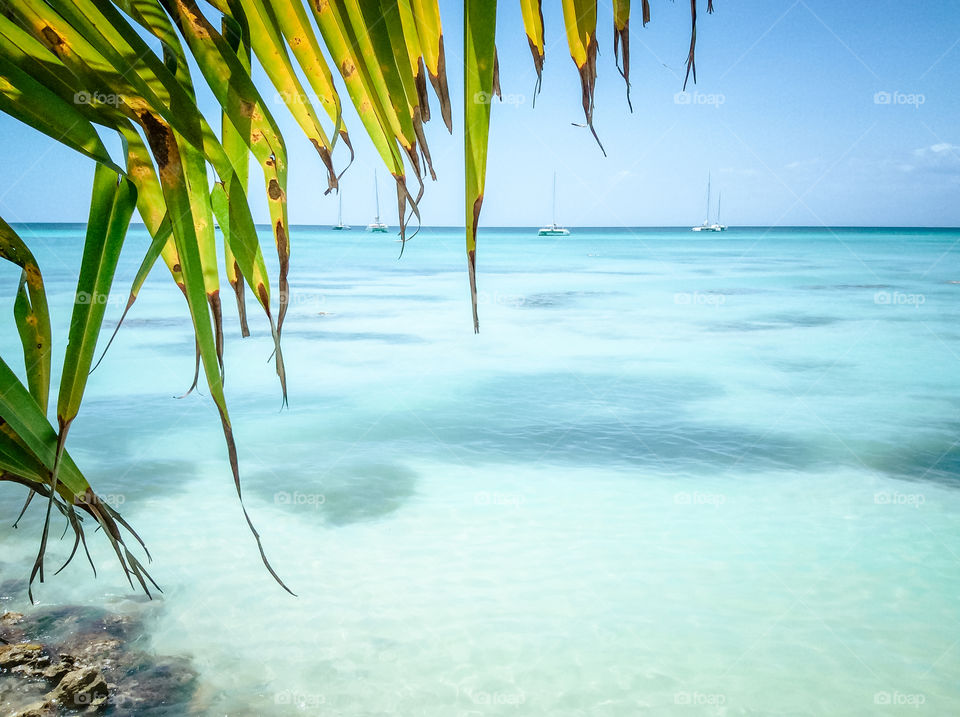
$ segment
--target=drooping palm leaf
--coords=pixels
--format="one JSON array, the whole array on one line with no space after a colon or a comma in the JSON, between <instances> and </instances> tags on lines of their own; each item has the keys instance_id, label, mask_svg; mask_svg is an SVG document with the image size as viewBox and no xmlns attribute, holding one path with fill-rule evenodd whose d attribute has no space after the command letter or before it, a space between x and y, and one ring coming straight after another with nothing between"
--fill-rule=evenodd
<instances>
[{"instance_id":1,"label":"drooping palm leaf","mask_svg":"<svg viewBox=\"0 0 960 717\"><path fill-rule=\"evenodd\" d=\"M520 0L525 31L533 59L534 65L537 75L537 80L534 90L534 104L542 86L542 73L545 53L544 38L544 25L542 11L542 0Z\"/></svg>"},{"instance_id":2,"label":"drooping palm leaf","mask_svg":"<svg viewBox=\"0 0 960 717\"><path fill-rule=\"evenodd\" d=\"M596 27L597 21L597 0L562 0L564 19L568 44L571 56L580 74L584 116L588 127L605 155L606 155L593 124L594 99L597 71L596 65L597 49Z\"/></svg>"},{"instance_id":3,"label":"drooping palm leaf","mask_svg":"<svg viewBox=\"0 0 960 717\"><path fill-rule=\"evenodd\" d=\"M447 85L446 66L441 17L437 0L410 0L410 8L416 30L423 62L440 105L441 113L445 125L452 134L453 129L450 98Z\"/></svg>"},{"instance_id":4,"label":"drooping palm leaf","mask_svg":"<svg viewBox=\"0 0 960 717\"><path fill-rule=\"evenodd\" d=\"M327 48L333 58L361 121L376 150L396 181L399 191L404 191L408 196L403 158L394 135L391 121L373 83L370 64L371 57L363 54L352 36L347 16L342 4L334 2L311 3L310 7Z\"/></svg>"},{"instance_id":5,"label":"drooping palm leaf","mask_svg":"<svg viewBox=\"0 0 960 717\"><path fill-rule=\"evenodd\" d=\"M267 568L275 576L242 500L238 456L223 389L224 343L216 222L220 225L226 277L236 295L242 334L248 334L243 284L250 288L269 321L284 403L287 395L280 339L289 301L290 231L287 212L288 151L264 97L280 97L318 154L327 175L328 190L338 185L333 150L340 139L353 155L336 84L325 55L329 55L366 132L396 182L398 215L403 240L409 211L418 219L426 172L435 178L424 126L431 116L426 77L433 87L445 125L453 131L439 0L320 0L307 3L320 34L317 38L302 0L207 0L222 17L216 28L195 0L4 0L0 20L0 109L98 163L76 296L92 299L74 306L58 400L57 428L44 415L50 392L52 335L40 269L24 241L0 219L0 256L22 268L12 310L23 353L25 384L0 360L0 481L15 481L47 499L47 517L35 572L41 576L49 522L54 506L76 533L71 558L83 540L83 515L93 518L109 539L126 574L147 590L148 576L122 540L129 527L110 507L101 504L65 448L67 432L80 410L119 251L135 204L151 238L128 294L124 318L159 257L186 299L195 335L198 363L219 413L240 504ZM464 7L464 106L466 243L474 328L478 330L476 258L478 224L484 196L491 100L499 91L495 0L467 0ZM596 0L562 0L568 48L581 76L584 116L592 133L597 54ZM250 155L262 172L278 266L276 312L272 311L270 281L248 201ZM615 62L625 81L630 102L629 0L613 0ZM521 0L521 11L540 86L545 47L540 0ZM195 64L219 105L221 121L219 137L200 111L190 67ZM111 158L98 134L98 128L121 138L122 160ZM687 70L695 79L696 0L691 0L692 27ZM263 93L253 82L254 61L265 71L270 87ZM642 24L650 20L649 0L642 0ZM418 186L414 193L407 186L409 171ZM305 93L302 73L318 104Z\"/></svg>"},{"instance_id":6,"label":"drooping palm leaf","mask_svg":"<svg viewBox=\"0 0 960 717\"><path fill-rule=\"evenodd\" d=\"M97 164L84 249L60 383L57 410L58 427L55 453L50 479L51 486L39 550L30 579L31 587L35 576L44 579L44 560L50 522L65 444L70 427L79 410L96 347L114 274L128 226L136 204L136 190L131 182L104 165Z\"/></svg>"},{"instance_id":7,"label":"drooping palm leaf","mask_svg":"<svg viewBox=\"0 0 960 717\"><path fill-rule=\"evenodd\" d=\"M24 242L4 220L0 217L0 256L20 267L22 271L14 307L15 320L23 349L24 364L30 393L44 412L47 408L51 376L51 355L52 343L49 313L42 275L34 257Z\"/></svg>"},{"instance_id":8,"label":"drooping palm leaf","mask_svg":"<svg viewBox=\"0 0 960 717\"><path fill-rule=\"evenodd\" d=\"M494 87L496 0L466 0L464 23L464 111L465 171L466 183L465 206L466 244L474 327L475 332L479 332L479 322L477 300L476 265L477 233L484 192L491 106Z\"/></svg>"},{"instance_id":9,"label":"drooping palm leaf","mask_svg":"<svg viewBox=\"0 0 960 717\"><path fill-rule=\"evenodd\" d=\"M632 103L630 99L630 82L629 78L630 68L629 32L630 0L613 0L614 18L614 55L618 69L626 84L626 93L628 105L632 113ZM620 50L622 44L622 65L620 59Z\"/></svg>"}]
</instances>

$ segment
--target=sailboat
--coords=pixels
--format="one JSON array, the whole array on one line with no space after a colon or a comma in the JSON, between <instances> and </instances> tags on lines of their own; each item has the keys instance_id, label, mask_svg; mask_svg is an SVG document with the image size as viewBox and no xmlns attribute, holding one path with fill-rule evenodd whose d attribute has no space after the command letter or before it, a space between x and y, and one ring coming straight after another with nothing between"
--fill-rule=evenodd
<instances>
[{"instance_id":1,"label":"sailboat","mask_svg":"<svg viewBox=\"0 0 960 717\"><path fill-rule=\"evenodd\" d=\"M388 226L380 221L380 216L379 197L376 170L375 172L374 181L375 187L376 216L374 221L367 226L367 231L377 233L388 233Z\"/></svg>"},{"instance_id":2,"label":"sailboat","mask_svg":"<svg viewBox=\"0 0 960 717\"><path fill-rule=\"evenodd\" d=\"M721 225L718 223L711 224L709 220L711 188L711 178L708 172L707 203L706 217L702 225L692 227L692 231L708 231L717 232L725 230L726 226ZM719 203L718 205L718 220L719 218Z\"/></svg>"},{"instance_id":3,"label":"sailboat","mask_svg":"<svg viewBox=\"0 0 960 717\"><path fill-rule=\"evenodd\" d=\"M538 236L566 236L570 234L569 230L561 226L556 223L556 173L555 171L553 181L553 214L552 223L547 227L541 228L538 232Z\"/></svg>"},{"instance_id":4,"label":"sailboat","mask_svg":"<svg viewBox=\"0 0 960 717\"><path fill-rule=\"evenodd\" d=\"M338 188L338 223L330 229L337 230L350 230L352 227L343 225L342 218L342 191Z\"/></svg>"},{"instance_id":5,"label":"sailboat","mask_svg":"<svg viewBox=\"0 0 960 717\"><path fill-rule=\"evenodd\" d=\"M712 225L715 231L725 231L727 228L727 226L720 223L720 213L721 205L722 193L718 193L718 202L717 219L716 223Z\"/></svg>"}]
</instances>

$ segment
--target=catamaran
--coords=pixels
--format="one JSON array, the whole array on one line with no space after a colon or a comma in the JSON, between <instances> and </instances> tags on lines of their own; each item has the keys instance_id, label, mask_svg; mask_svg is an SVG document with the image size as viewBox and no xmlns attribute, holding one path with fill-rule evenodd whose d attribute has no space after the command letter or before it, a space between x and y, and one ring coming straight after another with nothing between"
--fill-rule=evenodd
<instances>
[{"instance_id":1,"label":"catamaran","mask_svg":"<svg viewBox=\"0 0 960 717\"><path fill-rule=\"evenodd\" d=\"M569 230L557 224L556 219L556 173L555 171L553 181L553 215L552 222L549 226L541 228L538 232L538 236L566 236L570 234Z\"/></svg>"},{"instance_id":2,"label":"catamaran","mask_svg":"<svg viewBox=\"0 0 960 717\"><path fill-rule=\"evenodd\" d=\"M376 216L374 222L370 223L366 228L368 232L381 233L388 233L388 226L380 221L380 216L379 197L376 171L375 170L374 182L375 188Z\"/></svg>"},{"instance_id":3,"label":"catamaran","mask_svg":"<svg viewBox=\"0 0 960 717\"><path fill-rule=\"evenodd\" d=\"M717 219L716 223L712 226L716 227L715 231L725 231L727 228L727 226L720 223L720 213L721 205L722 193L718 193L718 202Z\"/></svg>"},{"instance_id":4,"label":"catamaran","mask_svg":"<svg viewBox=\"0 0 960 717\"><path fill-rule=\"evenodd\" d=\"M719 224L719 213L720 207L718 201L718 221L711 224L709 220L711 189L711 178L708 172L707 201L706 218L702 225L692 227L692 231L705 231L718 232L726 230L727 226Z\"/></svg>"},{"instance_id":5,"label":"catamaran","mask_svg":"<svg viewBox=\"0 0 960 717\"><path fill-rule=\"evenodd\" d=\"M342 221L342 192L338 187L338 222L335 226L331 227L334 230L349 230L352 228L349 226L345 226Z\"/></svg>"}]
</instances>

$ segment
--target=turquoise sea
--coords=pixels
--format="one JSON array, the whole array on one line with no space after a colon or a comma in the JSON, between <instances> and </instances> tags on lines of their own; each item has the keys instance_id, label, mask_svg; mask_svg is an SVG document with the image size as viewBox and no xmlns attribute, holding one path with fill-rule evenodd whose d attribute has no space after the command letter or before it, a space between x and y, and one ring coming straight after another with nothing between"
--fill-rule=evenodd
<instances>
[{"instance_id":1,"label":"turquoise sea","mask_svg":"<svg viewBox=\"0 0 960 717\"><path fill-rule=\"evenodd\" d=\"M705 236L684 229L576 230L567 238L538 238L532 229L483 229L478 254L481 333L473 334L461 229L423 229L399 258L393 236L294 227L291 305L283 335L291 402L282 410L266 323L250 301L251 339L241 340L228 287L226 388L241 459L246 503L274 566L299 597L286 595L264 571L236 499L216 412L204 388L178 401L193 377L194 349L185 304L161 267L156 270L91 383L68 445L97 490L139 530L154 556L149 570L165 592L148 604L130 590L100 536L90 536L99 576L81 559L34 590L40 604L91 604L147 614L150 650L192 658L202 681L188 711L203 715L483 716L786 715L951 715L960 709L960 230L752 228ZM38 501L16 531L10 527L24 499L22 490L4 483L0 487L0 608L23 609L43 511ZM45 272L60 354L64 346L84 228L74 225L20 225ZM115 325L146 242L142 228L130 238L106 321ZM18 272L2 266L2 356L20 356L11 316ZM51 567L70 551L67 538L49 556Z\"/></svg>"}]
</instances>

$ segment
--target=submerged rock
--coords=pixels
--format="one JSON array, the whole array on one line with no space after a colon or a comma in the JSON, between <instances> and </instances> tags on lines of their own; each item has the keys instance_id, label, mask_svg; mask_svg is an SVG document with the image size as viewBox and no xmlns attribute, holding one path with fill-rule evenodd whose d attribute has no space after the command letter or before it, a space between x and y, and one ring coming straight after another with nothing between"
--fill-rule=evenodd
<instances>
[{"instance_id":1,"label":"submerged rock","mask_svg":"<svg viewBox=\"0 0 960 717\"><path fill-rule=\"evenodd\" d=\"M95 711L106 704L109 694L109 689L101 671L94 667L83 667L66 673L60 680L55 689L50 694L50 698L66 709L79 709L88 711Z\"/></svg>"},{"instance_id":2,"label":"submerged rock","mask_svg":"<svg viewBox=\"0 0 960 717\"><path fill-rule=\"evenodd\" d=\"M59 711L56 704L52 701L49 700L45 701L40 701L29 704L22 709L12 714L12 717L56 717Z\"/></svg>"},{"instance_id":3,"label":"submerged rock","mask_svg":"<svg viewBox=\"0 0 960 717\"><path fill-rule=\"evenodd\" d=\"M51 715L89 715L107 711L110 716L136 715L146 713L185 714L196 689L197 675L187 658L157 656L138 648L145 633L143 622L136 616L115 614L93 607L58 606L39 609L27 614L7 612L0 615L0 714L21 717L47 717Z\"/></svg>"},{"instance_id":4,"label":"submerged rock","mask_svg":"<svg viewBox=\"0 0 960 717\"><path fill-rule=\"evenodd\" d=\"M0 645L0 668L14 671L18 669L29 676L28 671L33 670L41 671L50 664L50 656L41 644L33 643L12 644Z\"/></svg>"}]
</instances>

